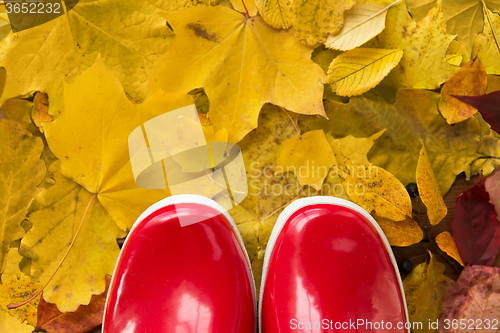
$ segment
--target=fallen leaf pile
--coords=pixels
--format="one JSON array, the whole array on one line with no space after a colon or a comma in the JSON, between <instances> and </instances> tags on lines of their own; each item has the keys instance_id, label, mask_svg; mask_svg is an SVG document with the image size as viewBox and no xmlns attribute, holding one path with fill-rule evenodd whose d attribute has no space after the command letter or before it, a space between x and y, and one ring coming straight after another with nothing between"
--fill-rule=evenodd
<instances>
[{"instance_id":1,"label":"fallen leaf pile","mask_svg":"<svg viewBox=\"0 0 500 333\"><path fill-rule=\"evenodd\" d=\"M246 169L248 196L230 211L242 235L259 288L265 250L278 215L294 199L318 195L334 196L352 201L367 210L379 224L392 246L405 247L423 242L435 245L429 260L415 267L403 280L411 322L424 322L423 332L443 331L447 320L499 318L498 271L500 240L500 45L496 39L500 29L500 3L496 0L252 0L210 1L178 0L81 0L73 8L61 1L65 14L30 29L12 31L5 12L0 17L0 332L86 332L101 324L106 290L120 250L117 239L125 237L139 215L149 206L171 194L170 189L145 189L136 185L127 141L131 132L149 120L170 111L195 103L207 141L228 141L240 146ZM468 179L480 174L480 181L462 194L451 211L442 199L462 172ZM445 274L445 259L460 268L461 274L456 283ZM42 295L20 308L8 309L7 304L21 303L47 283ZM452 230L430 233L446 216L453 216ZM413 182L419 191L416 200L408 189ZM439 322L439 327L425 329L428 321Z\"/></svg>"}]
</instances>

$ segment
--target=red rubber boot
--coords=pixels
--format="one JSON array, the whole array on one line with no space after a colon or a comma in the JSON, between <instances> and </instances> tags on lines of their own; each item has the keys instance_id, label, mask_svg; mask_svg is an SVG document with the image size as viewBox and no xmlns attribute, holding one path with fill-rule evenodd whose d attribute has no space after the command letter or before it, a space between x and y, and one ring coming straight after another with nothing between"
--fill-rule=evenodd
<instances>
[{"instance_id":1,"label":"red rubber boot","mask_svg":"<svg viewBox=\"0 0 500 333\"><path fill-rule=\"evenodd\" d=\"M180 195L167 198L153 205L141 215L132 228L123 246L114 272L105 307L103 326L103 333L208 333L212 332L243 333L256 333L256 316L255 287L250 264L240 236L232 219L224 209L212 200L196 195Z\"/></svg>"},{"instance_id":2,"label":"red rubber boot","mask_svg":"<svg viewBox=\"0 0 500 333\"><path fill-rule=\"evenodd\" d=\"M259 324L261 333L312 332L410 332L405 326L408 319L403 289L397 266L388 242L375 220L362 208L346 200L330 197L312 197L297 200L288 206L280 215L272 232L265 255L259 305Z\"/></svg>"}]
</instances>

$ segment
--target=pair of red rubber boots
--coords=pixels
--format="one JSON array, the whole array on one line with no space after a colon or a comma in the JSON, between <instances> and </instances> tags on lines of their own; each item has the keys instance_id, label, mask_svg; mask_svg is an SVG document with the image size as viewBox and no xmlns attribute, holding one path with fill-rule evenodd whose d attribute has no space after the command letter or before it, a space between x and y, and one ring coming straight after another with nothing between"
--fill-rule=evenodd
<instances>
[{"instance_id":1,"label":"pair of red rubber boots","mask_svg":"<svg viewBox=\"0 0 500 333\"><path fill-rule=\"evenodd\" d=\"M331 197L314 197L296 200L281 213L272 232L265 254L258 308L250 263L240 235L230 215L214 201L197 195L179 195L162 200L145 211L133 226L119 256L106 302L103 326L103 333L203 333L218 332L241 333L264 333L304 332L410 332L406 327L408 318L400 276L388 242L377 224L369 214L360 207L348 201Z\"/></svg>"}]
</instances>

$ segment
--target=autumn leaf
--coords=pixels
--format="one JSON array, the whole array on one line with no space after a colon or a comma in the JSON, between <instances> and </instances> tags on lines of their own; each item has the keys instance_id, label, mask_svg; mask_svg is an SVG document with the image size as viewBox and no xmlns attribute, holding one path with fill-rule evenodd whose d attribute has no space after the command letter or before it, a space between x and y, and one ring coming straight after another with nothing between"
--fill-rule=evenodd
<instances>
[{"instance_id":1,"label":"autumn leaf","mask_svg":"<svg viewBox=\"0 0 500 333\"><path fill-rule=\"evenodd\" d=\"M0 309L0 331L3 333L30 333L34 331L34 327L26 323L22 323L6 312L2 309Z\"/></svg>"},{"instance_id":2,"label":"autumn leaf","mask_svg":"<svg viewBox=\"0 0 500 333\"><path fill-rule=\"evenodd\" d=\"M442 196L430 162L424 145L423 144L418 160L416 174L416 181L418 188L420 198L427 208L427 214L430 224L433 226L439 223L447 214L447 208Z\"/></svg>"},{"instance_id":3,"label":"autumn leaf","mask_svg":"<svg viewBox=\"0 0 500 333\"><path fill-rule=\"evenodd\" d=\"M49 169L51 176L55 181L55 185L36 195L28 208L27 219L34 225L22 239L19 253L23 256L31 259L31 275L33 283L40 284L47 282L61 260L72 240L76 229L81 221L85 210L91 198L92 194L70 179L63 176L60 172L60 162L54 162ZM44 290L44 298L51 303L56 303L61 312L75 311L80 304L88 304L93 294L101 294L105 289L104 274L112 274L119 251L116 239L125 235L116 226L110 216L99 202L95 201L91 205L79 234L70 252L54 277Z\"/></svg>"},{"instance_id":4,"label":"autumn leaf","mask_svg":"<svg viewBox=\"0 0 500 333\"><path fill-rule=\"evenodd\" d=\"M485 69L488 74L500 74L500 64L499 49L495 42L492 28L489 24L485 24L483 32L478 35L475 40L472 52L472 57L479 57L483 63ZM487 11L491 20L494 31L498 34L500 31L500 15ZM486 13L484 20L486 23L488 20Z\"/></svg>"},{"instance_id":5,"label":"autumn leaf","mask_svg":"<svg viewBox=\"0 0 500 333\"><path fill-rule=\"evenodd\" d=\"M247 20L243 15L225 7L195 7L186 10L164 14L167 19L176 32L176 39L171 47L156 64L154 76L151 82L151 93L160 88L166 91L175 91L186 93L193 89L203 87L210 101L210 120L216 131L224 128L228 129L230 142L238 142L250 131L257 127L258 114L263 104L269 102L283 107L296 113L325 115L322 101L323 87L326 77L321 68L310 60L311 49L301 44L288 32L279 32L269 27L258 16Z\"/></svg>"},{"instance_id":6,"label":"autumn leaf","mask_svg":"<svg viewBox=\"0 0 500 333\"><path fill-rule=\"evenodd\" d=\"M391 246L408 246L419 243L423 238L423 232L416 221L411 218L407 217L402 221L394 221L388 218L378 217L380 216L374 216L375 219L384 232Z\"/></svg>"},{"instance_id":7,"label":"autumn leaf","mask_svg":"<svg viewBox=\"0 0 500 333\"><path fill-rule=\"evenodd\" d=\"M151 190L139 188L135 182L129 158L128 139L130 132L146 121L166 112L193 103L193 98L187 95L171 93L165 94L159 92L151 96L140 104L132 104L125 95L122 86L111 70L106 67L102 60L98 57L95 64L88 70L83 73L78 81L72 84L64 83L65 113L53 122L42 124L50 149L61 162L61 172L81 185L90 193L97 194L97 198L119 227L123 230L129 230L138 217L148 206L171 194L168 190Z\"/></svg>"},{"instance_id":8,"label":"autumn leaf","mask_svg":"<svg viewBox=\"0 0 500 333\"><path fill-rule=\"evenodd\" d=\"M337 139L333 138L330 134L326 135L326 138L331 147L337 161L338 167L343 168L347 173L347 167L353 165L371 165L367 158L367 155L376 140L382 135L385 130L382 130L367 138L356 138L350 135L343 138Z\"/></svg>"},{"instance_id":9,"label":"autumn leaf","mask_svg":"<svg viewBox=\"0 0 500 333\"><path fill-rule=\"evenodd\" d=\"M0 103L10 98L38 91L46 92L51 102L51 114L57 117L63 109L62 88L63 80L66 76L75 77L94 63L99 52L101 53L104 61L115 73L127 92L133 97L140 100L145 98L148 87L148 80L153 70L153 62L166 51L172 40L174 34L166 27L164 19L155 14L158 10L151 1L119 0L104 1L81 1L68 13L42 25L16 33L11 33L1 43L0 47L9 51L0 63L8 73L5 88ZM154 1L158 5L168 1ZM63 1L61 10L66 6Z\"/></svg>"},{"instance_id":10,"label":"autumn leaf","mask_svg":"<svg viewBox=\"0 0 500 333\"><path fill-rule=\"evenodd\" d=\"M471 188L460 195L457 199L454 210L452 226L453 233L458 250L465 265L492 265L498 253L500 245L500 222L497 218L494 206L489 202L490 198L484 187L484 177L480 176L480 181Z\"/></svg>"},{"instance_id":11,"label":"autumn leaf","mask_svg":"<svg viewBox=\"0 0 500 333\"><path fill-rule=\"evenodd\" d=\"M242 13L246 13L246 10L248 10L249 16L253 16L257 15L258 11L254 0L243 0L245 1L239 0L230 0L231 4L235 10L236 10Z\"/></svg>"},{"instance_id":12,"label":"autumn leaf","mask_svg":"<svg viewBox=\"0 0 500 333\"><path fill-rule=\"evenodd\" d=\"M300 41L308 45L313 45L324 42L329 34L333 34L342 27L344 11L352 7L356 2L356 0L343 0L339 1L331 0L324 1L318 0L307 1L303 0L256 0L256 5L264 21L274 28L281 29L287 29L293 25L295 35Z\"/></svg>"},{"instance_id":13,"label":"autumn leaf","mask_svg":"<svg viewBox=\"0 0 500 333\"><path fill-rule=\"evenodd\" d=\"M445 319L450 322L467 323L467 327L473 328L477 331L487 329L487 322L490 328L493 327L500 316L500 290L498 280L500 273L500 268L481 266L469 266L465 267L456 283L452 282L449 286L445 299L442 306L442 313L439 319L440 323L438 332L447 332L456 333L464 331L449 325L448 329L445 329Z\"/></svg>"},{"instance_id":14,"label":"autumn leaf","mask_svg":"<svg viewBox=\"0 0 500 333\"><path fill-rule=\"evenodd\" d=\"M500 221L500 168L497 169L490 175L485 179L485 190L489 195L490 199L490 203L494 205L497 217Z\"/></svg>"},{"instance_id":15,"label":"autumn leaf","mask_svg":"<svg viewBox=\"0 0 500 333\"><path fill-rule=\"evenodd\" d=\"M49 103L47 94L41 92L35 93L33 104L33 108L31 112L31 117L36 126L37 126L43 134L43 129L40 124L42 122L49 122L53 120L53 117L49 114L48 109Z\"/></svg>"},{"instance_id":16,"label":"autumn leaf","mask_svg":"<svg viewBox=\"0 0 500 333\"><path fill-rule=\"evenodd\" d=\"M343 184L353 202L359 205L371 214L397 221L401 221L411 216L411 200L403 184L387 171L381 168L374 166L352 166L350 173L345 175L345 181Z\"/></svg>"},{"instance_id":17,"label":"autumn leaf","mask_svg":"<svg viewBox=\"0 0 500 333\"><path fill-rule=\"evenodd\" d=\"M470 117L477 111L477 109L458 100L452 96L457 95L476 96L484 94L487 86L487 74L479 58L475 58L456 71L447 81L441 89L441 97L439 103L439 110L449 124L454 124Z\"/></svg>"},{"instance_id":18,"label":"autumn leaf","mask_svg":"<svg viewBox=\"0 0 500 333\"><path fill-rule=\"evenodd\" d=\"M454 97L476 108L480 111L483 118L490 124L492 129L497 132L500 132L500 91L496 91L485 95L477 96L466 96L454 95Z\"/></svg>"},{"instance_id":19,"label":"autumn leaf","mask_svg":"<svg viewBox=\"0 0 500 333\"><path fill-rule=\"evenodd\" d=\"M329 100L325 101L325 107L330 120L318 119L310 117L299 117L299 126L305 131L317 129L323 129L326 133L330 132L333 137L339 138L351 135L358 137L368 137L384 129L387 129L376 142L368 154L368 160L375 165L383 168L398 178L404 185L416 181L416 168L420 151L422 146L421 139L427 148L430 161L442 194L446 193L453 183L457 175L469 169L472 162L478 159L489 160L488 156L479 151L479 136L481 132L481 125L474 117L450 127L437 110L437 94L424 91L408 89L400 89L396 95L396 100L394 104L389 104L379 97L368 94L358 97L351 98L347 104Z\"/></svg>"},{"instance_id":20,"label":"autumn leaf","mask_svg":"<svg viewBox=\"0 0 500 333\"><path fill-rule=\"evenodd\" d=\"M358 2L350 9L344 12L344 23L341 29L327 38L324 44L329 48L345 51L353 49L365 43L383 31L385 24L385 20L388 8L388 6L368 1L364 2Z\"/></svg>"},{"instance_id":21,"label":"autumn leaf","mask_svg":"<svg viewBox=\"0 0 500 333\"><path fill-rule=\"evenodd\" d=\"M404 4L400 3L389 10L386 21L386 27L383 32L373 39L368 45L378 48L387 49L400 49L404 52L400 62L388 76L385 82L396 87L409 87L421 89L436 89L443 83L458 69L446 61L446 54L448 46L455 36L446 34L446 26L444 18L439 1L437 6L431 9L426 17L418 22L414 21L409 15Z\"/></svg>"},{"instance_id":22,"label":"autumn leaf","mask_svg":"<svg viewBox=\"0 0 500 333\"><path fill-rule=\"evenodd\" d=\"M2 237L0 240L0 272L3 271L5 264L4 260L11 242L24 236L25 232L20 223L24 219L26 206L34 195L40 191L36 186L43 180L46 171L43 161L39 159L43 149L43 144L41 139L33 136L18 123L14 121L4 119L0 121L0 162L0 207L2 207L0 215L0 233Z\"/></svg>"},{"instance_id":23,"label":"autumn leaf","mask_svg":"<svg viewBox=\"0 0 500 333\"><path fill-rule=\"evenodd\" d=\"M403 51L396 49L357 48L346 52L335 58L330 65L328 72L329 81L332 85L332 90L340 96L348 96L359 95L376 86L398 63L403 55Z\"/></svg>"},{"instance_id":24,"label":"autumn leaf","mask_svg":"<svg viewBox=\"0 0 500 333\"><path fill-rule=\"evenodd\" d=\"M31 283L31 278L20 270L19 265L22 259L18 252L18 247L11 247L6 258L7 265L1 277L0 292L0 307L5 311L21 322L26 322L32 326L36 326L37 307L40 299L40 295L31 302L20 308L8 310L7 305L13 303L17 303L25 300L26 295L32 295L42 287Z\"/></svg>"},{"instance_id":25,"label":"autumn leaf","mask_svg":"<svg viewBox=\"0 0 500 333\"><path fill-rule=\"evenodd\" d=\"M309 185L318 190L322 187L323 181L326 177L330 168L337 163L331 148L325 136L324 132L320 130L308 132L300 136L294 137L286 141L277 163L275 175L279 176L289 170L295 173L300 185Z\"/></svg>"},{"instance_id":26,"label":"autumn leaf","mask_svg":"<svg viewBox=\"0 0 500 333\"><path fill-rule=\"evenodd\" d=\"M410 13L413 19L417 22L423 19L427 16L429 11L436 6L437 2L437 0L406 0L405 2L409 13Z\"/></svg>"},{"instance_id":27,"label":"autumn leaf","mask_svg":"<svg viewBox=\"0 0 500 333\"><path fill-rule=\"evenodd\" d=\"M457 261L460 265L465 266L458 252L453 236L448 232L442 232L436 236L435 241L439 248L451 257Z\"/></svg>"},{"instance_id":28,"label":"autumn leaf","mask_svg":"<svg viewBox=\"0 0 500 333\"><path fill-rule=\"evenodd\" d=\"M112 276L106 275L106 291L99 295L94 295L88 305L80 305L75 312L68 312L64 313L60 312L54 304L48 303L42 298L38 308L38 320L36 324L37 329L43 329L49 332L66 333L72 333L76 331L84 332L88 331L102 323L107 293Z\"/></svg>"},{"instance_id":29,"label":"autumn leaf","mask_svg":"<svg viewBox=\"0 0 500 333\"><path fill-rule=\"evenodd\" d=\"M405 294L408 306L409 321L414 323L417 322L425 323L419 328L413 327L413 332L434 332L427 324L438 319L441 313L442 303L445 297L448 285L453 281L448 277L444 275L445 269L445 265L437 261L433 255L429 251L430 257L429 264L423 263L415 267L409 275L405 278L403 282Z\"/></svg>"},{"instance_id":30,"label":"autumn leaf","mask_svg":"<svg viewBox=\"0 0 500 333\"><path fill-rule=\"evenodd\" d=\"M483 3L490 9L500 14L500 3L496 0L469 0L457 1L447 0L443 0L443 13L446 18L447 32L454 35L457 34L457 40L465 45L469 51L471 50L477 35L483 31L484 22L483 17Z\"/></svg>"}]
</instances>

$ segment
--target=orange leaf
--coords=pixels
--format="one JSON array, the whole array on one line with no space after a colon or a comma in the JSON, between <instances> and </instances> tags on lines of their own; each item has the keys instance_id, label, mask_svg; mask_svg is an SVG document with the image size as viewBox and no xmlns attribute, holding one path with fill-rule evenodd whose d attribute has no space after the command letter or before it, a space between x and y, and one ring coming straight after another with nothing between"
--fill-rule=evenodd
<instances>
[{"instance_id":1,"label":"orange leaf","mask_svg":"<svg viewBox=\"0 0 500 333\"><path fill-rule=\"evenodd\" d=\"M44 133L43 129L40 124L42 122L51 122L54 118L48 113L49 109L48 94L41 92L37 92L34 98L33 107L31 113L31 117L33 121L42 133Z\"/></svg>"},{"instance_id":2,"label":"orange leaf","mask_svg":"<svg viewBox=\"0 0 500 333\"><path fill-rule=\"evenodd\" d=\"M447 81L444 85L441 91L441 97L439 103L439 108L443 116L450 125L467 119L477 112L477 109L451 96L452 95L479 96L484 94L487 86L487 75L484 67L479 58L476 58L470 61L454 73Z\"/></svg>"},{"instance_id":3,"label":"orange leaf","mask_svg":"<svg viewBox=\"0 0 500 333\"><path fill-rule=\"evenodd\" d=\"M454 239L449 232L442 232L437 236L435 240L440 249L446 253L451 257L454 259L463 266L465 266L460 256L454 240Z\"/></svg>"},{"instance_id":4,"label":"orange leaf","mask_svg":"<svg viewBox=\"0 0 500 333\"><path fill-rule=\"evenodd\" d=\"M111 279L110 275L106 275L106 291L99 295L93 295L89 304L87 305L80 305L76 311L63 313L59 311L56 305L45 301L42 296L39 304L38 311L37 329L43 329L49 332L65 333L82 332L86 332L99 325L102 323L104 309L107 293Z\"/></svg>"}]
</instances>

